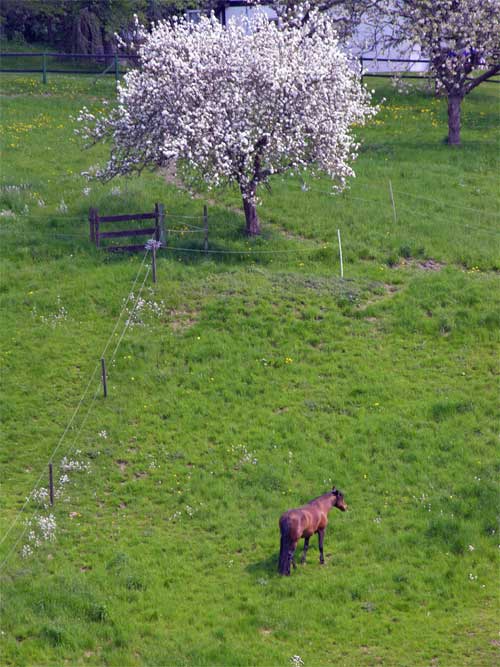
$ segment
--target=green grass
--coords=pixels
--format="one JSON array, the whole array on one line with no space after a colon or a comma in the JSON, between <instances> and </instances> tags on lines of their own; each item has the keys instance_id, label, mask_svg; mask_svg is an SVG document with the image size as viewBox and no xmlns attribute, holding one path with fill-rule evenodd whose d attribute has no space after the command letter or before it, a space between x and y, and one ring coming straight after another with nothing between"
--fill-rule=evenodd
<instances>
[{"instance_id":1,"label":"green grass","mask_svg":"<svg viewBox=\"0 0 500 667\"><path fill-rule=\"evenodd\" d=\"M363 141L351 190L338 198L323 194L327 182L314 182L307 193L292 179L276 181L262 199L263 238L246 241L237 196L230 190L209 195L210 248L232 254L169 251L158 258L158 285L145 284L141 323L128 329L109 368L109 397L92 399L98 376L53 461L56 465L66 453L89 465L89 471L73 472L54 508L58 537L21 559L22 538L1 573L1 658L4 665L289 665L296 654L307 665L490 666L498 654L498 459L497 455L498 359L498 90L483 86L464 102L463 146L455 150L444 145L446 104L418 90L403 98L382 81L375 81L377 96L388 98L375 123L359 132ZM105 213L146 211L161 200L171 215L200 215L204 199L192 199L153 173L104 185L86 182L79 173L107 155L104 148L81 151L70 120L84 104L97 110L114 93L111 81L51 77L47 86L29 78L2 76L3 159L0 182L2 357L1 535L9 528L37 479L59 441L99 359L139 269L142 257L114 257L95 250L87 239L89 205ZM284 579L276 574L279 514L326 491L332 483L343 489L350 512L332 514L325 540L326 565L320 568L315 540L305 565ZM203 237L171 235L171 247L201 250ZM3 562L24 525L21 519L0 549ZM337 228L342 232L346 280L339 280ZM170 217L169 226L184 227L195 220ZM389 179L394 192L397 221L390 202Z\"/></svg>"}]
</instances>

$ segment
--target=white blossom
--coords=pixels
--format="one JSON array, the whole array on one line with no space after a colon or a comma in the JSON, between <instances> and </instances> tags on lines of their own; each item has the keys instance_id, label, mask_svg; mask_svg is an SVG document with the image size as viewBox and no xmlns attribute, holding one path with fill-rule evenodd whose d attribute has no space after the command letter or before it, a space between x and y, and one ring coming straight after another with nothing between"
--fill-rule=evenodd
<instances>
[{"instance_id":1,"label":"white blossom","mask_svg":"<svg viewBox=\"0 0 500 667\"><path fill-rule=\"evenodd\" d=\"M61 200L57 208L57 211L61 213L67 213L68 209L68 207L63 198Z\"/></svg>"},{"instance_id":2,"label":"white blossom","mask_svg":"<svg viewBox=\"0 0 500 667\"><path fill-rule=\"evenodd\" d=\"M370 104L370 94L361 84L357 67L339 47L334 21L326 14L313 12L306 26L285 25L280 28L260 13L249 22L242 20L223 26L213 17L203 17L196 25L185 20L161 21L154 25L150 33L137 24L140 67L127 73L119 86L116 109L103 115L94 115L84 108L79 116L83 129L78 132L89 142L111 138L112 149L108 164L92 173L103 179L142 170L145 166L176 164L177 170L188 180L194 174L211 188L231 182L237 184L243 197L248 233L258 233L260 229L256 211L258 186L275 174L290 173L301 174L308 166L313 176L319 172L328 174L337 189L342 189L354 173L350 165L358 148L352 129L377 111Z\"/></svg>"},{"instance_id":3,"label":"white blossom","mask_svg":"<svg viewBox=\"0 0 500 667\"><path fill-rule=\"evenodd\" d=\"M424 58L430 58L430 74L435 82L436 91L445 95L448 99L449 127L449 143L459 143L460 129L460 104L464 97L483 81L500 72L499 54L500 38L500 0L412 0L392 0L386 3L380 3L378 9L379 23L385 23L387 34L381 40L387 44L409 45L410 49L418 47Z\"/></svg>"}]
</instances>

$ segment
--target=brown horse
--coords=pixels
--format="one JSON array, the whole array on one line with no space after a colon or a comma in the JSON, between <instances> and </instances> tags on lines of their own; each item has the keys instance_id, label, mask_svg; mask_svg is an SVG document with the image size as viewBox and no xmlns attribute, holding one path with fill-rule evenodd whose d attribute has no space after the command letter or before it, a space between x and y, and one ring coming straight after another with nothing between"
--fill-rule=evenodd
<instances>
[{"instance_id":1,"label":"brown horse","mask_svg":"<svg viewBox=\"0 0 500 667\"><path fill-rule=\"evenodd\" d=\"M304 548L301 563L305 562L310 537L317 532L319 540L320 563L324 565L323 544L325 529L328 522L328 514L332 507L336 507L343 512L348 509L342 492L333 487L332 491L317 498L302 507L285 512L280 518L279 522L281 535L280 552L278 567L278 572L282 575L289 576L291 563L296 568L294 557L299 538L304 537Z\"/></svg>"}]
</instances>

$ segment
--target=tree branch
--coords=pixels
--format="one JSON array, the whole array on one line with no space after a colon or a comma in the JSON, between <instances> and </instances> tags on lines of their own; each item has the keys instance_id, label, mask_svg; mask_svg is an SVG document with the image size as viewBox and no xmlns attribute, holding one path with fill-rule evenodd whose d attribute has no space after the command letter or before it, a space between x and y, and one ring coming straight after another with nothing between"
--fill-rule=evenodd
<instances>
[{"instance_id":1,"label":"tree branch","mask_svg":"<svg viewBox=\"0 0 500 667\"><path fill-rule=\"evenodd\" d=\"M499 73L500 73L500 64L494 66L482 74L481 76L473 78L467 86L465 91L468 93L476 87L486 80Z\"/></svg>"}]
</instances>

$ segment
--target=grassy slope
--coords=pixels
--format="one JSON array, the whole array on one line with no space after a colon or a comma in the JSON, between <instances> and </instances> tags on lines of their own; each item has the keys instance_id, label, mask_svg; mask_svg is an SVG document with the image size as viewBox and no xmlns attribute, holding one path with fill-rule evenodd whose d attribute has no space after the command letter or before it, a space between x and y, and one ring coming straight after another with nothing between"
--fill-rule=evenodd
<instances>
[{"instance_id":1,"label":"grassy slope","mask_svg":"<svg viewBox=\"0 0 500 667\"><path fill-rule=\"evenodd\" d=\"M293 181L275 183L263 202L264 238L251 243L239 238L242 219L222 206L239 204L232 192L220 193L211 209L211 248L310 251L306 253L213 256L209 262L187 252L159 259L159 286L144 295L160 307L127 333L110 373L110 398L97 400L80 434L71 430L55 461L73 447L90 466L90 474L73 473L63 501L56 503L57 542L41 547L30 560L13 557L1 578L2 614L1 656L3 664L220 665L287 665L296 654L308 665L491 665L496 651L497 489L495 473L498 303L498 232L496 171L498 90L483 86L464 104L464 146L454 151L443 145L445 104L421 93L400 98L380 82L376 89L389 100L374 125L362 131L364 142L351 192L336 199L320 193L325 183L304 194ZM91 204L106 212L148 210L156 199L178 214L198 214L201 206L154 175L109 186L94 185L86 197L80 172L105 152L81 153L72 135L70 118L84 103L97 109L113 89L108 81L94 86L82 79L51 79L47 87L26 78L3 78L2 119L5 128L2 184L27 186L20 192L2 189L0 209L18 212L17 218L1 217L3 400L1 526L7 529L61 435L113 328L141 258L110 258L93 251L86 239L86 211ZM344 490L351 512L333 515L326 539L327 566L319 568L315 543L307 565L285 580L275 575L279 513L326 490L332 481ZM347 281L340 282L335 244L337 228L342 229ZM200 237L176 237L175 246L201 247ZM441 271L424 271L416 262L442 261ZM388 180L394 188L398 220L394 224ZM63 198L69 211L55 211ZM2 559L13 542L5 541Z\"/></svg>"}]
</instances>

